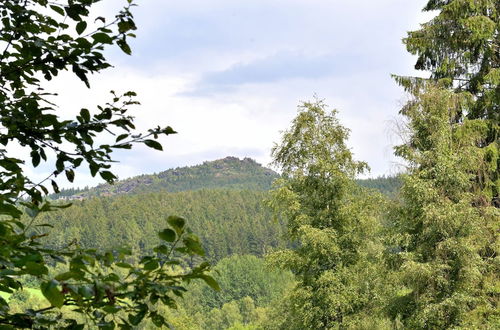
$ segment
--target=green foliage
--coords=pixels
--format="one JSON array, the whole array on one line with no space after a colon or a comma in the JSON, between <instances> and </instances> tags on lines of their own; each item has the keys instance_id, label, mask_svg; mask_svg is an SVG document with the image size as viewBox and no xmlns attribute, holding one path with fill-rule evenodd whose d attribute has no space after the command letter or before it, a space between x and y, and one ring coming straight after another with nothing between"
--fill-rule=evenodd
<instances>
[{"instance_id":1,"label":"green foliage","mask_svg":"<svg viewBox=\"0 0 500 330\"><path fill-rule=\"evenodd\" d=\"M155 149L162 149L156 140L159 136L176 133L171 127L150 129L145 133L137 132L128 111L130 107L138 104L133 91L120 94L111 91L112 100L95 111L81 109L75 119L63 119L57 114L56 95L44 89L45 81L53 79L62 71L69 71L90 88L89 75L110 67L103 54L106 46L114 44L127 54L131 53L127 41L136 29L130 9L134 5L131 1L110 20L100 16L93 22L89 16L95 0L48 1L44 0L14 0L0 2L0 40L3 50L0 55L0 145L0 241L0 291L16 296L16 292L22 289L21 279L30 276L36 278L46 302L41 308L14 311L9 301L0 297L0 327L5 328L83 328L82 318L74 318L73 313L85 315L87 321L100 328L114 328L116 324L128 329L140 323L145 318L151 318L158 327L168 323L156 314L157 305L175 306L173 295L183 296L183 282L200 278L213 285L213 279L206 274L209 269L208 264L195 261L190 266L182 264L179 255L196 256L203 252L196 237L187 231L183 223L170 219L169 225L175 230L174 242L159 245L153 249L157 254L142 257L135 263L130 263L131 252L123 249L105 252L80 248L70 244L60 248L49 248L43 245L43 237L51 234L50 225L39 222L40 214L65 208L69 205L51 203L44 198L49 192L48 181L56 194L59 190L55 177L63 174L72 183L76 169L86 163L92 176L98 175L108 183L113 183L117 176L110 170L113 159L111 155L116 149L130 149L134 144L142 143ZM20 147L29 153L32 166L36 168L43 162L53 162L54 171L41 183L32 182L25 172L26 160L18 158ZM49 274L49 267L59 263L67 265L63 273ZM98 144L101 136L117 136L112 144ZM64 313L63 306L70 308L73 314ZM117 268L128 269L124 276ZM35 228L40 228L40 235L33 234Z\"/></svg>"},{"instance_id":2,"label":"green foliage","mask_svg":"<svg viewBox=\"0 0 500 330\"><path fill-rule=\"evenodd\" d=\"M483 148L478 147L475 142L483 140L488 133L479 120L467 119L460 123L453 122L457 113L470 104L469 94L457 93L429 85L417 95L404 113L408 119L409 139L407 143L398 147L396 151L409 162L410 172L404 176L404 183L401 194L404 202L395 212L393 221L398 231L394 234L395 244L402 249L397 256L403 284L406 289L402 295L395 299L392 309L393 317L400 316L405 325L412 328L448 328L461 326L467 328L483 328L498 322L498 275L500 270L496 258L498 251L499 209L490 204L491 199L476 181L477 175L485 169Z\"/></svg>"},{"instance_id":3,"label":"green foliage","mask_svg":"<svg viewBox=\"0 0 500 330\"><path fill-rule=\"evenodd\" d=\"M266 267L263 260L255 256L249 255L239 255L221 259L213 269L213 275L222 289L216 292L198 283L194 284L190 291L186 296L186 302L191 297L196 297L204 309L221 308L225 304L248 297L258 306L265 306L278 298L292 282L292 277L290 273L270 269Z\"/></svg>"},{"instance_id":4,"label":"green foliage","mask_svg":"<svg viewBox=\"0 0 500 330\"><path fill-rule=\"evenodd\" d=\"M375 178L361 179L356 180L356 183L363 187L377 190L383 194L391 198L397 198L401 187L402 183L400 176L383 176Z\"/></svg>"},{"instance_id":5,"label":"green foliage","mask_svg":"<svg viewBox=\"0 0 500 330\"><path fill-rule=\"evenodd\" d=\"M350 326L372 304L376 304L377 270L376 258L382 248L376 239L379 223L380 207L384 202L381 196L362 190L354 181L355 176L368 168L365 163L355 161L345 143L349 131L338 123L334 111L329 112L322 101L301 104L297 117L293 121L290 129L284 132L281 144L273 148L274 163L282 169L284 178L277 180L269 202L277 217L286 221L289 239L293 241L295 248L272 253L269 258L272 263L282 268L291 270L298 283L277 308L275 313L281 317L272 318L271 328L288 329L319 329Z\"/></svg>"},{"instance_id":6,"label":"green foliage","mask_svg":"<svg viewBox=\"0 0 500 330\"><path fill-rule=\"evenodd\" d=\"M1 279L11 287L3 286L2 291L13 293L12 297L18 302L23 300L16 296L14 291L22 288L17 277L26 274L38 277L41 283L40 290L48 302L38 309L29 309L25 312L9 313L9 305L3 300L5 308L0 318L0 323L10 327L20 328L36 326L50 326L54 327L77 326L79 319L67 314L64 310L60 310L64 306L71 306L70 311L85 315L87 320L100 327L113 326L117 323L124 327L128 327L139 324L145 317L160 322L155 310L158 305L176 306L175 296L182 296L186 290L183 285L193 279L200 279L217 289L217 285L213 278L207 274L210 266L206 263L190 266L183 261L182 255L199 256L204 254L196 237L187 230L181 218L173 217L166 220L175 232L172 240L162 242L152 250L157 254L142 257L136 262L132 262L133 258L131 250L121 249L103 252L75 247L67 247L63 250L43 248L40 252L33 249L29 250L30 254L21 259L17 257L11 257L12 265L1 273L8 275ZM48 274L45 255L63 266L53 276ZM3 246L2 251L16 250L9 246ZM113 314L121 315L120 322L114 318ZM167 324L167 320L161 319L161 323Z\"/></svg>"},{"instance_id":7,"label":"green foliage","mask_svg":"<svg viewBox=\"0 0 500 330\"><path fill-rule=\"evenodd\" d=\"M436 17L416 31L410 32L405 42L410 52L419 55L415 68L432 71L431 80L397 78L412 93L412 100L400 111L407 121L407 141L396 149L396 153L409 162L409 173L405 176L401 195L404 203L393 213L395 231L392 237L394 246L401 251L391 256L391 262L400 272L402 289L390 308L393 317L399 317L405 326L415 328L488 328L497 326L500 321L498 312L499 296L498 234L499 230L500 207L499 108L500 101L498 71L500 63L498 38L500 23L500 4L494 0L471 1L458 0L446 1L432 1L428 3L426 10L438 10Z\"/></svg>"},{"instance_id":8,"label":"green foliage","mask_svg":"<svg viewBox=\"0 0 500 330\"><path fill-rule=\"evenodd\" d=\"M145 194L119 195L111 197L94 198L74 203L73 207L56 212L43 215L43 222L50 224L60 235L47 237L45 241L49 246L62 247L74 239L80 246L88 248L113 248L117 246L130 246L141 252L149 252L158 241L157 233L164 228L164 219L172 214L176 214L190 220L189 225L194 232L198 233L207 256L212 262L233 254L245 254L264 255L270 248L282 245L283 227L278 223L271 221L272 216L262 203L267 193L255 191L218 190L199 190L174 193L162 192ZM161 232L166 237L172 234ZM39 235L42 231L36 231Z\"/></svg>"},{"instance_id":9,"label":"green foliage","mask_svg":"<svg viewBox=\"0 0 500 330\"><path fill-rule=\"evenodd\" d=\"M290 273L276 270L272 270L267 267L262 259L249 255L244 256L234 256L222 259L213 269L212 274L221 287L221 291L216 292L199 282L195 282L190 285L178 309L165 311L173 326L178 329L261 329L268 316L268 307L280 299L293 284L293 278Z\"/></svg>"},{"instance_id":10,"label":"green foliage","mask_svg":"<svg viewBox=\"0 0 500 330\"><path fill-rule=\"evenodd\" d=\"M483 131L480 137L470 137L469 141L484 149L484 158L481 162L487 163L475 179L489 199L496 207L500 207L500 158L498 157L500 129L500 75L500 56L498 51L500 44L498 36L500 32L500 3L495 0L482 0L478 1L462 0L442 1L430 0L425 10L438 10L436 17L416 31L409 32L405 41L408 51L419 56L415 68L432 72L432 80L439 81L439 85L459 93L466 92L470 97L470 102L455 112L449 120L458 124L469 118L468 125L481 126ZM416 81L415 79L398 77L398 81L411 92L419 93L418 89L423 87L425 80Z\"/></svg>"},{"instance_id":11,"label":"green foliage","mask_svg":"<svg viewBox=\"0 0 500 330\"><path fill-rule=\"evenodd\" d=\"M85 187L81 189L73 188L61 189L60 193L50 195L50 199L67 199L67 200L119 194L139 194L155 192L177 192L204 189L223 189L267 191L271 188L272 182L280 176L271 169L263 167L249 158L239 159L235 157L226 157L226 158L213 161L207 161L200 165L170 169L156 174L139 176L118 181L111 185L105 184L92 188ZM396 197L402 182L397 176L382 176L377 178L361 179L355 180L361 186L377 190L390 197Z\"/></svg>"},{"instance_id":12,"label":"green foliage","mask_svg":"<svg viewBox=\"0 0 500 330\"><path fill-rule=\"evenodd\" d=\"M442 79L455 80L457 89L467 91L478 96L478 103L467 110L470 118L482 118L499 119L498 104L499 98L497 89L498 83L490 83L491 74L500 67L500 58L498 54L500 28L498 23L500 19L500 4L495 0L482 0L478 1L464 0L430 0L424 10L431 11L437 10L438 14L434 19L422 25L421 29L407 33L408 37L404 41L409 52L418 56L415 68L432 72L432 78L436 80Z\"/></svg>"}]
</instances>

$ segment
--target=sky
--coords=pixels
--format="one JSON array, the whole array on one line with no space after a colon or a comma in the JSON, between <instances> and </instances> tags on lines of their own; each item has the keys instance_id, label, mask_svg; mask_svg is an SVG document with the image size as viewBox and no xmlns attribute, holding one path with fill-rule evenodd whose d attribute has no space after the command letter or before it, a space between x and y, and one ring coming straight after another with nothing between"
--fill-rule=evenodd
<instances>
[{"instance_id":1,"label":"sky","mask_svg":"<svg viewBox=\"0 0 500 330\"><path fill-rule=\"evenodd\" d=\"M425 1L391 0L185 0L181 1L149 0L138 2L139 6L134 8L138 37L131 41L133 55L128 56L115 49L106 53L114 67L91 78L90 90L69 74L62 75L47 86L59 92L57 103L63 116L74 114L83 106L94 110L96 105L108 101L108 90L122 91L135 90L142 105L133 111L139 129L144 130L153 126L172 126L179 134L160 139L165 151L160 152L140 146L130 151L116 153L118 162L114 168L120 178L163 171L169 168L196 164L229 156L250 157L267 166L271 160L270 153L273 144L280 141L280 132L288 128L300 102L319 98L337 111L342 124L352 130L348 143L358 160L367 161L371 168L370 176L389 175L400 171L400 161L393 156L392 147L398 143L394 129L398 111L405 99L403 91L391 78L390 74L415 75L413 68L415 58L406 52L401 40L409 30L414 30L430 18L429 14L421 14ZM112 14L125 1L114 0L105 2L92 16ZM91 179L87 169L77 172L76 186L94 185L100 181ZM35 180L50 172L48 165L35 170L28 169Z\"/></svg>"}]
</instances>

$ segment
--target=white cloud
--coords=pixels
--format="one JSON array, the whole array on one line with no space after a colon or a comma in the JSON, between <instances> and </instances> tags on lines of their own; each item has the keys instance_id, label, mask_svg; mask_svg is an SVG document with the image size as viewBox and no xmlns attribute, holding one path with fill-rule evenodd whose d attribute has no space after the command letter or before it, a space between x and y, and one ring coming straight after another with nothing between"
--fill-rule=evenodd
<instances>
[{"instance_id":1,"label":"white cloud","mask_svg":"<svg viewBox=\"0 0 500 330\"><path fill-rule=\"evenodd\" d=\"M115 167L119 176L123 178L144 173L156 172L177 166L191 165L229 155L253 157L266 165L270 160L269 154L273 143L279 140L279 131L285 129L295 114L298 101L311 99L314 93L340 111L341 121L352 130L350 142L357 158L368 161L375 175L391 172L393 159L390 150L391 141L387 138L388 123L397 113L402 92L390 78L389 73L412 74L413 59L405 51L401 41L407 30L417 28L417 22L429 18L418 13L426 1L388 0L345 0L205 1L198 0L174 1L153 0L140 3L136 14L139 31L133 49L134 56L128 57L113 51L108 53L116 67L91 79L92 90L88 90L67 73L47 85L59 92L60 113L66 116L74 115L82 106L92 109L108 100L108 90L113 89L117 91L136 90L143 105L133 110L140 130L154 126L170 125L180 133L163 139L165 152L161 153L142 147L130 151L116 153L121 163ZM77 185L96 184L83 171L77 179ZM110 8L104 7L102 12L110 12ZM197 90L210 93L192 93ZM41 177L44 173L32 172Z\"/></svg>"}]
</instances>

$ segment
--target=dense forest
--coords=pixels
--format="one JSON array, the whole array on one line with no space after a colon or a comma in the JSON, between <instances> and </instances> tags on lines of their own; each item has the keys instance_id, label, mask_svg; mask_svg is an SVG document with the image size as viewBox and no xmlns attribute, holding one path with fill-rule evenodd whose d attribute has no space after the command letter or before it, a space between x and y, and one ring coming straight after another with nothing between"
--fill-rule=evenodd
<instances>
[{"instance_id":1,"label":"dense forest","mask_svg":"<svg viewBox=\"0 0 500 330\"><path fill-rule=\"evenodd\" d=\"M430 73L429 78L392 76L408 95L401 112L401 140L393 152L404 161L405 170L397 176L364 179L369 173L369 164L356 158L348 145L350 130L339 121L339 112L318 98L298 104L297 114L271 150L273 171L248 158L231 157L119 181L113 170L113 151L129 149L138 144L162 151L158 138L177 133L169 126L137 132L128 108L139 104L133 91L119 95L112 91L111 101L91 112L83 107L73 121L60 119L40 79L50 80L66 69L90 88L87 76L110 67L103 50L112 44L131 55L128 39L136 36L132 0L110 22L98 16L94 32L85 32L94 0L53 1L28 0L0 2L0 41L6 45L0 61L0 144L0 197L0 329L149 329L165 327L177 329L288 329L500 329L499 255L500 209L500 2L495 0L429 0L423 11L434 13L433 18L402 40L410 53L416 56L415 69ZM63 176L72 183L81 164L107 183L92 188L60 190L54 178ZM28 159L35 169L43 162L53 165L53 171L42 182L32 182L25 167ZM12 142L29 150L25 160L7 148ZM96 143L103 132L114 143Z\"/></svg>"},{"instance_id":2,"label":"dense forest","mask_svg":"<svg viewBox=\"0 0 500 330\"><path fill-rule=\"evenodd\" d=\"M228 157L219 160L206 162L198 166L179 168L162 172L168 184L156 185L150 182L161 182L158 175L145 175L118 182L114 185L81 190L69 189L51 197L59 203L73 202L72 207L44 214L38 221L51 226L57 234L44 237L44 244L53 248L62 248L71 242L84 248L109 249L126 246L133 248L135 256L151 252L160 241L156 233L162 229L166 218L171 215L177 215L189 220L189 228L197 234L206 253L206 259L215 265L214 276L222 289L219 293L200 283L192 283L177 311L164 311L177 329L222 329L234 327L261 327L270 322L271 308L294 283L292 274L266 264L263 258L272 251L290 246L285 237L286 225L273 215L267 204L272 183L280 175L247 158L241 160L235 157ZM391 198L396 195L400 185L399 179L391 177L357 180L358 185L379 191ZM26 282L25 298L14 296L10 299L18 309L29 300L39 304L36 291L37 283ZM33 231L30 235L38 235L46 232L42 229ZM111 195L109 188L115 186L119 188ZM122 190L123 186L134 186L133 190ZM364 190L359 187L358 192L361 196ZM142 327L149 327L147 322Z\"/></svg>"},{"instance_id":3,"label":"dense forest","mask_svg":"<svg viewBox=\"0 0 500 330\"><path fill-rule=\"evenodd\" d=\"M250 254L262 256L271 248L279 246L283 230L281 224L272 221L271 212L262 204L266 194L260 191L216 189L203 189L176 193L164 192L94 198L75 202L72 207L45 215L40 221L52 225L57 232L57 236L47 238L48 243L55 246L64 246L70 240L75 239L85 248L110 248L128 245L143 251L149 251L160 241L156 234L162 227L166 218L171 215L181 216L189 220L189 226L200 238L209 259L215 261L232 254Z\"/></svg>"}]
</instances>

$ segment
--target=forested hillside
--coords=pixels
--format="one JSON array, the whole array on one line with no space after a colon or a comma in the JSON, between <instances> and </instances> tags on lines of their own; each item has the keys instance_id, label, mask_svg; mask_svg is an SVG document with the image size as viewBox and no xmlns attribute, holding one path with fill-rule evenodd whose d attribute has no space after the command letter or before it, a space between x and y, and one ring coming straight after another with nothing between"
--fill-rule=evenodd
<instances>
[{"instance_id":1,"label":"forested hillside","mask_svg":"<svg viewBox=\"0 0 500 330\"><path fill-rule=\"evenodd\" d=\"M402 181L400 176L380 176L382 177L355 180L358 184L366 188L375 189L387 196L392 198L396 198L402 185Z\"/></svg>"},{"instance_id":2,"label":"forested hillside","mask_svg":"<svg viewBox=\"0 0 500 330\"><path fill-rule=\"evenodd\" d=\"M177 311L162 309L162 313L168 317L172 325L180 329L226 329L234 327L275 327L273 304L282 303L282 298L295 284L292 274L287 270L266 266L262 258L271 253L294 245L294 241L286 240L287 230L286 222L273 215L269 207L271 183L280 177L277 173L247 158L226 157L215 161L207 161L200 165L167 170L158 174L140 176L118 182L114 185L101 185L95 188L79 190L65 190L51 198L71 199L72 207L43 214L39 222L50 224L58 235L45 236L44 243L51 248L63 248L69 244L83 248L110 249L126 246L131 247L135 256L151 253L161 240L156 233L164 227L167 217L174 215L187 219L189 228L199 237L207 259L216 267L213 276L222 288L222 292L215 292L205 284L195 283L190 286ZM401 185L399 177L383 177L374 179L356 180L357 185L368 189L353 188L355 192L353 197L366 201L376 189L390 198L395 198ZM46 233L43 227L31 233L33 235ZM153 326L146 321L140 328L147 328ZM362 264L366 268L374 265Z\"/></svg>"},{"instance_id":3,"label":"forested hillside","mask_svg":"<svg viewBox=\"0 0 500 330\"><path fill-rule=\"evenodd\" d=\"M43 221L53 226L59 235L47 237L46 243L56 246L63 246L74 239L83 247L92 248L109 248L126 245L144 251L149 251L159 240L156 234L165 224L165 219L171 215L181 216L188 220L188 225L200 238L209 258L213 261L234 254L244 254L263 255L269 248L278 246L281 238L281 225L274 221L262 202L267 195L262 191L216 189L211 190L203 189L176 193L162 192L92 198L75 202L72 207L44 215Z\"/></svg>"},{"instance_id":4,"label":"forested hillside","mask_svg":"<svg viewBox=\"0 0 500 330\"><path fill-rule=\"evenodd\" d=\"M172 214L188 219L190 228L198 234L210 260L215 261L234 254L264 255L270 248L279 246L283 232L283 225L274 220L269 210L264 203L273 180L279 177L277 173L247 158L241 160L235 157L227 157L216 161L205 162L201 165L168 170L155 175L145 175L117 182L114 186L104 185L84 191L67 190L62 192L83 199L73 201L73 207L56 212L45 214L43 220L53 226L60 235L47 237L46 242L52 246L63 246L74 239L84 248L110 248L126 245L144 252L149 251L159 242L155 233L162 228L165 219ZM380 177L382 178L358 180L357 184L371 189L375 189L391 197L395 196L400 186L400 180L396 177Z\"/></svg>"}]
</instances>

